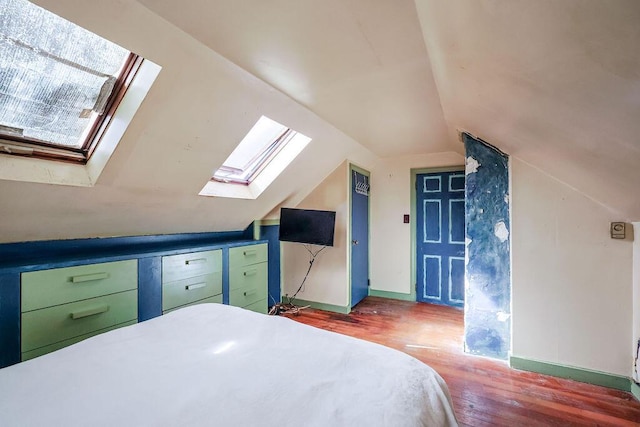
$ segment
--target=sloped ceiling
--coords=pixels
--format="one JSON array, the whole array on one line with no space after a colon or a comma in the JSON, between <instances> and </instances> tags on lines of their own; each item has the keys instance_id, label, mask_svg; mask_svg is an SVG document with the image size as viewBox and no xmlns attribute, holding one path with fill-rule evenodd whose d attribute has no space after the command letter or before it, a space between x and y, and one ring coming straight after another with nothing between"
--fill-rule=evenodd
<instances>
[{"instance_id":1,"label":"sloped ceiling","mask_svg":"<svg viewBox=\"0 0 640 427\"><path fill-rule=\"evenodd\" d=\"M456 134L464 130L527 162L609 208L621 220L640 220L640 47L640 2L636 0L303 0L192 0L185 3L171 0L33 0L40 5L161 65L163 69L95 187L79 188L0 181L0 241L227 230L241 229L285 202L294 206L346 158L367 168L380 158L464 150ZM312 143L263 195L252 201L199 197L200 189L262 113L312 137Z\"/></svg>"},{"instance_id":2,"label":"sloped ceiling","mask_svg":"<svg viewBox=\"0 0 640 427\"><path fill-rule=\"evenodd\" d=\"M640 181L640 33L640 2L633 0L413 0L240 1L228 0L177 2L170 0L140 0L144 5L249 72L276 87L382 157L463 149L457 138L457 131L467 131L570 185L628 220L640 219L640 194L636 188Z\"/></svg>"},{"instance_id":3,"label":"sloped ceiling","mask_svg":"<svg viewBox=\"0 0 640 427\"><path fill-rule=\"evenodd\" d=\"M640 57L640 2L632 0L599 1L595 0L457 0L453 1L417 0L416 2L444 113L450 131L466 130L577 189L629 221L640 219Z\"/></svg>"},{"instance_id":4,"label":"sloped ceiling","mask_svg":"<svg viewBox=\"0 0 640 427\"><path fill-rule=\"evenodd\" d=\"M445 124L413 0L275 0L271 1L199 0L180 2L173 0L140 0L144 5L236 64L285 93L382 157L416 153L448 151L455 147L447 138Z\"/></svg>"},{"instance_id":5,"label":"sloped ceiling","mask_svg":"<svg viewBox=\"0 0 640 427\"><path fill-rule=\"evenodd\" d=\"M161 66L162 70L95 185L91 187L78 187L0 180L0 242L194 232L241 230L283 203L294 206L339 165L347 159L368 168L378 158L358 142L289 97L226 59L134 0L107 0L79 2L75 0L36 0L37 4L137 53ZM262 114L296 129L313 139L296 159L255 201L198 196L200 190Z\"/></svg>"}]
</instances>

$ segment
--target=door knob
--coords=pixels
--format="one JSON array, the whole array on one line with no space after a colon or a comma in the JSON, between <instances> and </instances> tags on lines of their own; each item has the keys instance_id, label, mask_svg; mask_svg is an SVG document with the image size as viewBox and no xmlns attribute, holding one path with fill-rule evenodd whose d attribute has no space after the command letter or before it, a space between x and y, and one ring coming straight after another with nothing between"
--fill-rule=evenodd
<instances>
[{"instance_id":1,"label":"door knob","mask_svg":"<svg viewBox=\"0 0 640 427\"><path fill-rule=\"evenodd\" d=\"M353 245L358 245L359 244L358 240L352 240Z\"/></svg>"}]
</instances>

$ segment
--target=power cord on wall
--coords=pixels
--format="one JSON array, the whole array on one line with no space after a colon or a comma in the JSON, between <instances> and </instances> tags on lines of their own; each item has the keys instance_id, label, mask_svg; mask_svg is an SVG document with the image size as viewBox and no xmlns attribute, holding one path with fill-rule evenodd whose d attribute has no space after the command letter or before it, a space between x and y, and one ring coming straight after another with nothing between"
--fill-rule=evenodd
<instances>
[{"instance_id":1,"label":"power cord on wall","mask_svg":"<svg viewBox=\"0 0 640 427\"><path fill-rule=\"evenodd\" d=\"M277 303L269 310L269 315L290 314L298 315L300 310L308 307L309 306L299 307L294 304L295 298L302 289L308 277L316 258L327 246L324 246L315 252L310 249L309 245L304 244L304 248L310 253L309 265L308 269L303 279L301 284L292 297L290 297L285 293L285 298L287 299L288 303Z\"/></svg>"}]
</instances>

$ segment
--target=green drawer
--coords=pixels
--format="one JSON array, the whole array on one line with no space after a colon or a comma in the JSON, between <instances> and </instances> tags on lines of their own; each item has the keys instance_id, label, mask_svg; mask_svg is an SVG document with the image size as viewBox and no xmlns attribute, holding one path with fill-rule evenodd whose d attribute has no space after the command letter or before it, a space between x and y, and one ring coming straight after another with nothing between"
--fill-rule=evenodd
<instances>
[{"instance_id":1,"label":"green drawer","mask_svg":"<svg viewBox=\"0 0 640 427\"><path fill-rule=\"evenodd\" d=\"M267 244L255 244L257 245L252 245L230 248L229 251L229 268L232 269L258 263L266 262L268 258Z\"/></svg>"},{"instance_id":2,"label":"green drawer","mask_svg":"<svg viewBox=\"0 0 640 427\"><path fill-rule=\"evenodd\" d=\"M137 323L137 319L132 321L110 327L62 341L46 346L22 353L21 360L24 361L43 355L79 342L87 338L103 333L126 326L132 325Z\"/></svg>"},{"instance_id":3,"label":"green drawer","mask_svg":"<svg viewBox=\"0 0 640 427\"><path fill-rule=\"evenodd\" d=\"M138 280L137 260L122 261L87 265L22 273L21 278L21 311L24 312L67 303L128 290L136 289Z\"/></svg>"},{"instance_id":4,"label":"green drawer","mask_svg":"<svg viewBox=\"0 0 640 427\"><path fill-rule=\"evenodd\" d=\"M222 270L222 250L215 250L213 251L207 251L176 255L162 257L162 282L166 283L189 278L223 271Z\"/></svg>"},{"instance_id":5,"label":"green drawer","mask_svg":"<svg viewBox=\"0 0 640 427\"><path fill-rule=\"evenodd\" d=\"M230 269L229 274L229 290L231 291L248 287L262 287L267 288L267 263L264 262L259 264L251 265L238 268Z\"/></svg>"},{"instance_id":6,"label":"green drawer","mask_svg":"<svg viewBox=\"0 0 640 427\"><path fill-rule=\"evenodd\" d=\"M163 314L188 306L193 305L205 303L217 303L222 304L222 294L220 294L215 296L207 298L184 305L183 306L175 307L171 309L164 311L163 310Z\"/></svg>"},{"instance_id":7,"label":"green drawer","mask_svg":"<svg viewBox=\"0 0 640 427\"><path fill-rule=\"evenodd\" d=\"M230 281L229 304L234 306L243 307L254 303L267 297L267 263L263 263L232 270L230 272Z\"/></svg>"},{"instance_id":8,"label":"green drawer","mask_svg":"<svg viewBox=\"0 0 640 427\"><path fill-rule=\"evenodd\" d=\"M21 352L27 352L45 346L97 331L137 319L138 305L137 289L119 293L22 313L21 320Z\"/></svg>"},{"instance_id":9,"label":"green drawer","mask_svg":"<svg viewBox=\"0 0 640 427\"><path fill-rule=\"evenodd\" d=\"M267 314L268 310L267 298L264 299L256 302L249 305L242 307L245 309L264 314Z\"/></svg>"},{"instance_id":10,"label":"green drawer","mask_svg":"<svg viewBox=\"0 0 640 427\"><path fill-rule=\"evenodd\" d=\"M180 280L168 283L163 283L162 288L162 307L163 311L187 304L222 293L222 272Z\"/></svg>"},{"instance_id":11,"label":"green drawer","mask_svg":"<svg viewBox=\"0 0 640 427\"><path fill-rule=\"evenodd\" d=\"M243 289L230 291L229 298L229 305L243 308L248 306L263 299L266 301L267 291L266 286L262 286L258 287L248 287Z\"/></svg>"}]
</instances>

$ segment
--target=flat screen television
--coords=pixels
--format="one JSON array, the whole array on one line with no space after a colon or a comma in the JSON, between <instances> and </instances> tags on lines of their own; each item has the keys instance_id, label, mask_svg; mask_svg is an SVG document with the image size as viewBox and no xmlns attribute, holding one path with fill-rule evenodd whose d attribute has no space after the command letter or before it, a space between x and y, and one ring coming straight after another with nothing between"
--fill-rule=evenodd
<instances>
[{"instance_id":1,"label":"flat screen television","mask_svg":"<svg viewBox=\"0 0 640 427\"><path fill-rule=\"evenodd\" d=\"M335 223L335 212L331 211L300 209L285 208L281 208L280 217L279 240L284 241L329 246L333 246Z\"/></svg>"}]
</instances>

